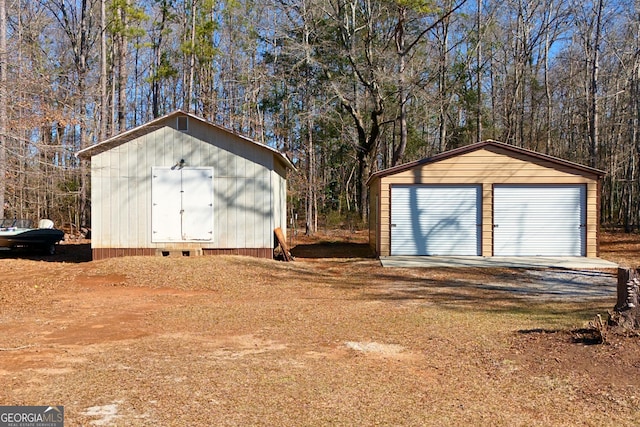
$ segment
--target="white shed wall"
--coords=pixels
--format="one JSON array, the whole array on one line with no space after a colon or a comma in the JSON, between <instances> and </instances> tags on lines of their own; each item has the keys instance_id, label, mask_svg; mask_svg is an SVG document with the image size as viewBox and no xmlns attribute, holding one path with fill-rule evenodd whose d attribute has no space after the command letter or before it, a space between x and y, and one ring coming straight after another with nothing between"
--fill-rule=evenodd
<instances>
[{"instance_id":1,"label":"white shed wall","mask_svg":"<svg viewBox=\"0 0 640 427\"><path fill-rule=\"evenodd\" d=\"M166 126L98 154L92 155L92 248L162 248L168 245L161 243L152 243L151 232L151 167L156 166L171 167L183 159L189 167L214 167L214 243L200 244L181 244L215 249L234 248L273 248L273 229L278 226L286 230L286 171L274 162L274 154L241 138L190 118L188 134Z\"/></svg>"}]
</instances>

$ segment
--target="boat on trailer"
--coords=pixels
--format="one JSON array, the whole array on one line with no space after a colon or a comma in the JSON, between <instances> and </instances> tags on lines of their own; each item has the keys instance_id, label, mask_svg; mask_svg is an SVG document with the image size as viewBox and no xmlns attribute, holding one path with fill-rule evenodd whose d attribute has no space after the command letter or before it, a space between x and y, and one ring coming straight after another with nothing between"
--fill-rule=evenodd
<instances>
[{"instance_id":1,"label":"boat on trailer","mask_svg":"<svg viewBox=\"0 0 640 427\"><path fill-rule=\"evenodd\" d=\"M47 219L40 220L37 227L33 227L32 221L24 219L2 219L0 223L0 250L9 250L23 248L42 250L46 253L52 255L55 253L57 243L64 240L64 232L58 229L55 229L52 221Z\"/></svg>"}]
</instances>

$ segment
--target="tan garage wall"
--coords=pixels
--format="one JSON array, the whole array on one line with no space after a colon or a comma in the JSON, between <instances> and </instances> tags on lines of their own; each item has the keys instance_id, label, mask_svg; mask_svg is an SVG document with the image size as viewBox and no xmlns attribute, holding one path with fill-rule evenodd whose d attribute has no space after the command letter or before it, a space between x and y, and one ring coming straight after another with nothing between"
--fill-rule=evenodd
<instances>
[{"instance_id":1,"label":"tan garage wall","mask_svg":"<svg viewBox=\"0 0 640 427\"><path fill-rule=\"evenodd\" d=\"M432 162L427 162L393 173L374 176L370 182L371 194L371 213L377 216L376 224L371 224L375 234L371 243L380 257L390 255L390 191L393 184L482 184L482 256L493 256L493 186L497 184L582 184L586 186L586 216L587 220L586 239L586 257L596 257L598 253L599 206L598 193L599 176L587 169L577 169L561 162L530 155L504 147L502 143L484 145L482 148Z\"/></svg>"}]
</instances>

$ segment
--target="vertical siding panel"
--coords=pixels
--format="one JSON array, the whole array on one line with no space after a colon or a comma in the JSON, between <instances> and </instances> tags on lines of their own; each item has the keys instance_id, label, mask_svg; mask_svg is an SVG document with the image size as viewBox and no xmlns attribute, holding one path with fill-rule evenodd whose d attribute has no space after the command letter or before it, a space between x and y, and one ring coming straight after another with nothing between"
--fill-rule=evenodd
<instances>
[{"instance_id":1,"label":"vertical siding panel","mask_svg":"<svg viewBox=\"0 0 640 427\"><path fill-rule=\"evenodd\" d=\"M233 216L233 207L235 203L233 196L235 193L232 188L233 184L233 180L227 177L217 177L214 181L214 242L216 247L224 247L233 241L233 234L236 232L228 218Z\"/></svg>"},{"instance_id":2,"label":"vertical siding panel","mask_svg":"<svg viewBox=\"0 0 640 427\"><path fill-rule=\"evenodd\" d=\"M273 215L272 222L270 226L271 232L268 233L269 239L269 247L275 247L275 240L273 232L277 227L281 228L286 238L287 233L286 200L286 182L277 171L274 170L271 174L271 188L270 193L272 197L272 207Z\"/></svg>"},{"instance_id":3,"label":"vertical siding panel","mask_svg":"<svg viewBox=\"0 0 640 427\"><path fill-rule=\"evenodd\" d=\"M119 232L115 232L118 226L118 209L120 206L121 200L119 176L120 176L119 161L119 152L118 147L107 153L109 160L109 189L108 198L110 198L108 228L104 231L108 233L108 237L109 247L119 247L120 245Z\"/></svg>"},{"instance_id":4,"label":"vertical siding panel","mask_svg":"<svg viewBox=\"0 0 640 427\"><path fill-rule=\"evenodd\" d=\"M493 184L490 182L483 183L482 196L482 256L493 256Z\"/></svg>"},{"instance_id":5,"label":"vertical siding panel","mask_svg":"<svg viewBox=\"0 0 640 427\"><path fill-rule=\"evenodd\" d=\"M183 134L177 130L172 133L172 138L163 138L163 146L161 163L157 166L171 166L175 165L179 161L180 153L176 153L177 148L183 143Z\"/></svg>"},{"instance_id":6,"label":"vertical siding panel","mask_svg":"<svg viewBox=\"0 0 640 427\"><path fill-rule=\"evenodd\" d=\"M273 231L276 227L280 227L285 234L287 232L286 227L282 227L281 220L281 211L279 202L280 198L280 188L276 172L272 171L270 174L270 180L269 184L270 188L269 194L270 198L269 202L270 206L270 210L272 213L270 220L269 228ZM273 246L273 233L269 233L264 237L269 239L266 245Z\"/></svg>"},{"instance_id":7,"label":"vertical siding panel","mask_svg":"<svg viewBox=\"0 0 640 427\"><path fill-rule=\"evenodd\" d=\"M264 179L252 178L250 181L254 200L253 205L248 203L249 225L249 232L246 237L245 246L250 248L263 247L266 245L263 234L268 228L270 224L265 224L264 212L268 210L270 206L268 195L264 190L266 184Z\"/></svg>"},{"instance_id":8,"label":"vertical siding panel","mask_svg":"<svg viewBox=\"0 0 640 427\"><path fill-rule=\"evenodd\" d=\"M104 156L98 155L91 158L91 168L92 172L91 177L91 193L92 197L91 210L91 216L92 220L91 229L91 242L92 248L100 247L104 240L103 234L104 224L106 220L105 209L109 205L108 200L105 200L108 188L106 188L108 180L104 178L104 166L103 162Z\"/></svg>"},{"instance_id":9,"label":"vertical siding panel","mask_svg":"<svg viewBox=\"0 0 640 427\"><path fill-rule=\"evenodd\" d=\"M391 195L390 190L389 180L384 178L381 179L380 196L381 211L380 218L380 227L381 231L380 238L380 256L390 256L390 218L391 214L390 209L390 199Z\"/></svg>"},{"instance_id":10,"label":"vertical siding panel","mask_svg":"<svg viewBox=\"0 0 640 427\"><path fill-rule=\"evenodd\" d=\"M135 161L130 154L131 150L131 144L124 144L119 147L119 157L118 161L119 165L119 177L118 182L119 204L116 208L116 216L118 231L119 242L118 246L124 248L133 246L131 240L135 238L134 231L135 220L132 215L135 208L132 198L137 189L131 184L131 173L130 168L132 163Z\"/></svg>"},{"instance_id":11,"label":"vertical siding panel","mask_svg":"<svg viewBox=\"0 0 640 427\"><path fill-rule=\"evenodd\" d=\"M257 190L261 192L262 204L260 207L260 225L253 238L259 244L251 245L255 248L263 247L268 249L271 245L271 239L270 237L274 228L272 222L273 221L272 217L276 214L272 201L273 190L270 184L270 178L268 174L266 177L260 180L261 187ZM282 233L286 233L285 229Z\"/></svg>"},{"instance_id":12,"label":"vertical siding panel","mask_svg":"<svg viewBox=\"0 0 640 427\"><path fill-rule=\"evenodd\" d=\"M199 142L203 139L202 124L194 120L189 120L189 135L185 134L185 139L190 143L181 145L182 151L181 158L185 159L187 165L192 166L206 166L203 162L203 153L205 144Z\"/></svg>"},{"instance_id":13,"label":"vertical siding panel","mask_svg":"<svg viewBox=\"0 0 640 427\"><path fill-rule=\"evenodd\" d=\"M256 235L262 224L260 216L263 200L263 196L258 189L261 182L255 178L255 165L251 163L251 178L246 179L247 191L244 192L245 200L244 198L242 211L245 216L245 224L246 224L243 244L239 247L253 248L259 246L260 243L257 242Z\"/></svg>"},{"instance_id":14,"label":"vertical siding panel","mask_svg":"<svg viewBox=\"0 0 640 427\"><path fill-rule=\"evenodd\" d=\"M279 183L280 187L280 198L279 202L281 209L281 223L280 225L285 233L285 237L287 237L287 196L288 198L287 189L287 172L285 171L283 176L278 176ZM275 245L275 239L273 233L270 233L271 239L271 247L273 248Z\"/></svg>"},{"instance_id":15,"label":"vertical siding panel","mask_svg":"<svg viewBox=\"0 0 640 427\"><path fill-rule=\"evenodd\" d=\"M137 229L135 239L133 245L137 247L148 247L152 239L151 234L151 163L148 161L151 156L149 146L149 138L145 137L135 142L135 157L138 161L135 164L134 174L135 180L131 185L137 189L135 197L135 214L137 217ZM157 132L159 137L162 137L162 132Z\"/></svg>"},{"instance_id":16,"label":"vertical siding panel","mask_svg":"<svg viewBox=\"0 0 640 427\"><path fill-rule=\"evenodd\" d=\"M232 207L228 213L228 220L230 225L234 230L233 240L227 243L224 247L237 248L242 248L246 247L245 236L248 227L246 216L246 212L244 208L248 197L249 190L246 185L248 181L244 178L245 174L239 174L236 178L231 180L232 196L234 202ZM242 164L241 160L237 158L237 164Z\"/></svg>"}]
</instances>

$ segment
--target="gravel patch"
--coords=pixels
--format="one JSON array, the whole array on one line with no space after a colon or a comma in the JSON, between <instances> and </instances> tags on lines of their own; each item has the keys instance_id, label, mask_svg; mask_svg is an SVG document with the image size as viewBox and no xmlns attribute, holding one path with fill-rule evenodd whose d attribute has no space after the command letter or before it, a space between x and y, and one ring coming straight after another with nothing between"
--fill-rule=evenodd
<instances>
[{"instance_id":1,"label":"gravel patch","mask_svg":"<svg viewBox=\"0 0 640 427\"><path fill-rule=\"evenodd\" d=\"M406 349L400 345L390 344L385 344L374 342L346 342L345 345L350 349L361 352L366 353L376 353L386 355L395 355L402 352Z\"/></svg>"}]
</instances>

